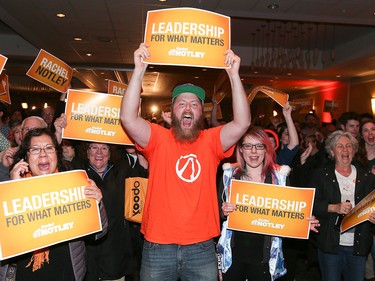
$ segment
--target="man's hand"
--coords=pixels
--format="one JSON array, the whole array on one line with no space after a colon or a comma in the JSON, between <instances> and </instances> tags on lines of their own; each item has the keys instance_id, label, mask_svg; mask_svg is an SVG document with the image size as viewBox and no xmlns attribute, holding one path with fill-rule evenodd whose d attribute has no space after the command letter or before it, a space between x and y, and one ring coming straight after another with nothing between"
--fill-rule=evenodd
<instances>
[{"instance_id":1,"label":"man's hand","mask_svg":"<svg viewBox=\"0 0 375 281\"><path fill-rule=\"evenodd\" d=\"M171 112L166 112L162 111L161 116L166 123L170 125L171 125L172 121Z\"/></svg>"},{"instance_id":2,"label":"man's hand","mask_svg":"<svg viewBox=\"0 0 375 281\"><path fill-rule=\"evenodd\" d=\"M149 45L144 43L141 43L139 48L134 52L134 60L135 68L144 70L147 68L148 64L144 62L142 62L142 58L144 60L150 59L150 54L148 50Z\"/></svg>"},{"instance_id":3,"label":"man's hand","mask_svg":"<svg viewBox=\"0 0 375 281\"><path fill-rule=\"evenodd\" d=\"M56 119L54 123L55 129L55 135L59 144L62 142L62 130L66 128L67 124L67 118L65 114L63 113L62 112L61 116Z\"/></svg>"},{"instance_id":4,"label":"man's hand","mask_svg":"<svg viewBox=\"0 0 375 281\"><path fill-rule=\"evenodd\" d=\"M226 55L225 61L225 65L231 68L226 68L226 70L229 76L231 76L239 73L239 69L241 60L237 55L236 56L232 50L229 50L225 51L224 55Z\"/></svg>"}]
</instances>

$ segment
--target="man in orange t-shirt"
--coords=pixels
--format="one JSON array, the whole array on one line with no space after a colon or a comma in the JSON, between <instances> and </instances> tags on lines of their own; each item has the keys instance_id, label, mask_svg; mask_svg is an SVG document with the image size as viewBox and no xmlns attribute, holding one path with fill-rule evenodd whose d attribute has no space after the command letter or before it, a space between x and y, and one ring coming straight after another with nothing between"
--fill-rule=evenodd
<instances>
[{"instance_id":1,"label":"man in orange t-shirt","mask_svg":"<svg viewBox=\"0 0 375 281\"><path fill-rule=\"evenodd\" d=\"M225 54L226 70L231 83L233 100L233 120L225 125L201 131L203 120L203 105L205 97L205 90L192 84L183 84L174 88L172 96L172 120L171 129L167 129L155 124L150 123L138 116L142 80L147 67L140 59L147 60L150 56L147 45L142 43L134 54L135 68L122 102L121 111L121 121L128 134L135 142L139 150L149 159L149 182L141 229L145 236L141 269L141 281L183 280L206 281L217 281L217 262L213 240L220 232L219 215L216 190L216 173L220 160L233 154L234 145L246 131L250 123L250 111L245 92L239 74L240 58L229 49Z\"/></svg>"}]
</instances>

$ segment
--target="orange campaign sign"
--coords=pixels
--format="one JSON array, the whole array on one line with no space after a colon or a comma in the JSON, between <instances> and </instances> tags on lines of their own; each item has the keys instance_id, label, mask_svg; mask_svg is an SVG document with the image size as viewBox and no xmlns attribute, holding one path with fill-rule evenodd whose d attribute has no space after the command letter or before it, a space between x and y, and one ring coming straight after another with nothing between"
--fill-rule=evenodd
<instances>
[{"instance_id":1,"label":"orange campaign sign","mask_svg":"<svg viewBox=\"0 0 375 281\"><path fill-rule=\"evenodd\" d=\"M121 124L120 117L120 112L122 97L117 95L113 95L102 93L98 93L86 91L74 90L70 89L68 92L65 113L67 117L67 126L63 131L63 138L118 144L129 145L134 145L126 134Z\"/></svg>"},{"instance_id":2,"label":"orange campaign sign","mask_svg":"<svg viewBox=\"0 0 375 281\"><path fill-rule=\"evenodd\" d=\"M289 95L279 90L277 90L267 86L258 86L251 89L249 94L248 95L248 99L249 103L251 103L255 97L255 95L259 92L261 92L265 94L277 102L280 106L284 107L286 104L289 98Z\"/></svg>"},{"instance_id":3,"label":"orange campaign sign","mask_svg":"<svg viewBox=\"0 0 375 281\"><path fill-rule=\"evenodd\" d=\"M365 221L369 220L369 216L371 212L375 212L375 190L370 193L364 198L347 214L345 216L342 222L341 227L341 233L342 233L355 226Z\"/></svg>"},{"instance_id":4,"label":"orange campaign sign","mask_svg":"<svg viewBox=\"0 0 375 281\"><path fill-rule=\"evenodd\" d=\"M179 65L218 68L226 68L224 52L231 48L230 35L230 17L203 10L191 8L174 8L172 9L167 9L148 11L146 23L144 42L148 44L151 55L150 59L144 61L151 64Z\"/></svg>"},{"instance_id":5,"label":"orange campaign sign","mask_svg":"<svg viewBox=\"0 0 375 281\"><path fill-rule=\"evenodd\" d=\"M228 228L236 230L285 237L305 239L309 238L309 222L307 218L311 217L313 205L315 189L311 188L300 188L257 183L236 180L232 180L230 191L230 203L236 205L236 210L228 216Z\"/></svg>"},{"instance_id":6,"label":"orange campaign sign","mask_svg":"<svg viewBox=\"0 0 375 281\"><path fill-rule=\"evenodd\" d=\"M102 230L100 216L97 201L94 199L87 199L84 194L84 187L88 185L88 177L85 171L81 170L64 172L43 176L33 177L3 182L0 183L0 196L1 200L0 209L0 260L6 259L15 256L52 245L94 233Z\"/></svg>"},{"instance_id":7,"label":"orange campaign sign","mask_svg":"<svg viewBox=\"0 0 375 281\"><path fill-rule=\"evenodd\" d=\"M6 103L11 104L10 94L9 89L9 84L8 75L4 74L6 73L1 73L3 74L0 74L0 100Z\"/></svg>"},{"instance_id":8,"label":"orange campaign sign","mask_svg":"<svg viewBox=\"0 0 375 281\"><path fill-rule=\"evenodd\" d=\"M0 74L2 73L2 69L3 70L8 58L0 54Z\"/></svg>"},{"instance_id":9,"label":"orange campaign sign","mask_svg":"<svg viewBox=\"0 0 375 281\"><path fill-rule=\"evenodd\" d=\"M66 93L70 86L71 81L73 73L72 68L64 62L47 52L41 49L38 55L30 68L26 74L30 77L62 93Z\"/></svg>"},{"instance_id":10,"label":"orange campaign sign","mask_svg":"<svg viewBox=\"0 0 375 281\"><path fill-rule=\"evenodd\" d=\"M295 99L292 101L290 101L290 105L292 106L293 110L301 114L305 114L309 112L309 111L313 109L313 99Z\"/></svg>"},{"instance_id":11,"label":"orange campaign sign","mask_svg":"<svg viewBox=\"0 0 375 281\"><path fill-rule=\"evenodd\" d=\"M110 80L108 80L108 93L111 94L117 95L124 96L125 93L127 88L127 85L116 81Z\"/></svg>"}]
</instances>

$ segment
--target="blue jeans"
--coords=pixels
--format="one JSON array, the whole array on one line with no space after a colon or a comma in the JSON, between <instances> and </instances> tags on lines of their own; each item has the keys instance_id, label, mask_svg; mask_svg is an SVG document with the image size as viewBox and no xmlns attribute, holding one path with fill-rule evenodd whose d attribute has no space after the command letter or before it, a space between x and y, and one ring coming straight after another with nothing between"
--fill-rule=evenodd
<instances>
[{"instance_id":1,"label":"blue jeans","mask_svg":"<svg viewBox=\"0 0 375 281\"><path fill-rule=\"evenodd\" d=\"M322 281L363 281L365 277L366 256L357 256L353 255L353 247L343 246L339 246L339 252L336 254L325 253L318 249L318 258L321 271L322 275Z\"/></svg>"},{"instance_id":2,"label":"blue jeans","mask_svg":"<svg viewBox=\"0 0 375 281\"><path fill-rule=\"evenodd\" d=\"M145 240L143 247L142 260L140 276L140 281L175 281L179 278L183 281L217 281L218 275L218 267L215 246L213 240L211 240L189 245L163 244L152 243Z\"/></svg>"}]
</instances>

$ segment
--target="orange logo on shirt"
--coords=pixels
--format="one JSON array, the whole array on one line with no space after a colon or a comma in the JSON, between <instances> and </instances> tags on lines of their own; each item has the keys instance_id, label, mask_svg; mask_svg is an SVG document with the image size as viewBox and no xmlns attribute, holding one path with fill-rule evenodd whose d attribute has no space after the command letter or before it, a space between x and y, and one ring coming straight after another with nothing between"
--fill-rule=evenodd
<instances>
[{"instance_id":1,"label":"orange logo on shirt","mask_svg":"<svg viewBox=\"0 0 375 281\"><path fill-rule=\"evenodd\" d=\"M187 182L194 182L199 176L201 172L201 167L200 163L195 154L188 154L190 155L182 156L180 157L176 164L176 172L179 178L184 181Z\"/></svg>"}]
</instances>

